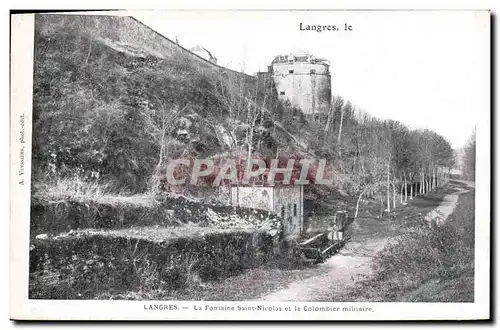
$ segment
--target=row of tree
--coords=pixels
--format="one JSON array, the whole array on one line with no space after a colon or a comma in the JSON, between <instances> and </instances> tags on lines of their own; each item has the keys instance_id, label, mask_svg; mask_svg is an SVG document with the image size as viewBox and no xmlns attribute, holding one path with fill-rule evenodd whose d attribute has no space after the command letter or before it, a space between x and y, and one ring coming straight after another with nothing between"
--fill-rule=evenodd
<instances>
[{"instance_id":1,"label":"row of tree","mask_svg":"<svg viewBox=\"0 0 500 330\"><path fill-rule=\"evenodd\" d=\"M324 132L321 143L323 148L334 156L338 168L346 177L348 182L344 188L357 195L357 213L359 204L363 197L379 198L386 211L390 212L398 203L403 204L417 194L424 194L433 189L444 184L449 178L449 173L454 164L453 150L447 140L430 129L421 129L413 130L401 123L393 120L382 120L375 118L356 108L349 102L340 97L334 97L330 111L324 120Z\"/></svg>"},{"instance_id":2,"label":"row of tree","mask_svg":"<svg viewBox=\"0 0 500 330\"><path fill-rule=\"evenodd\" d=\"M466 180L475 181L476 169L475 171L476 161L476 135L474 130L466 144L463 148L461 158L463 176Z\"/></svg>"}]
</instances>

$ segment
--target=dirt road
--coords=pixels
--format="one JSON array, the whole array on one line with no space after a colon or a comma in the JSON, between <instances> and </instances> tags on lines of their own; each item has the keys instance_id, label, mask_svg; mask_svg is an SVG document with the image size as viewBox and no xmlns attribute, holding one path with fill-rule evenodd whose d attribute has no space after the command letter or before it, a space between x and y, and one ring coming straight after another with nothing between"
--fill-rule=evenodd
<instances>
[{"instance_id":1,"label":"dirt road","mask_svg":"<svg viewBox=\"0 0 500 330\"><path fill-rule=\"evenodd\" d=\"M456 207L460 195L469 191L468 189L460 188L456 188L456 192L452 194L446 195L440 205L425 216L425 219L429 222L435 222L439 225L445 222L448 217L452 214ZM458 182L467 185L467 187L474 188L474 183L467 181L456 181Z\"/></svg>"},{"instance_id":2,"label":"dirt road","mask_svg":"<svg viewBox=\"0 0 500 330\"><path fill-rule=\"evenodd\" d=\"M353 301L356 297L350 297L348 293L353 289L355 283L372 275L373 258L394 236L394 221L387 220L383 221L371 218L361 219L356 220L353 239L338 253L319 266L318 275L293 282L286 287L261 297L260 300L269 301ZM456 207L459 195L467 191L467 189L456 188L456 192L446 195L439 205L427 213L427 218L432 219L438 217L440 221L445 221ZM470 188L474 185L467 182L462 182Z\"/></svg>"},{"instance_id":3,"label":"dirt road","mask_svg":"<svg viewBox=\"0 0 500 330\"><path fill-rule=\"evenodd\" d=\"M371 262L372 256L382 249L386 243L387 239L372 240L363 244L360 242L350 242L338 253L330 258L324 263L320 265L321 275L308 278L304 280L294 282L286 288L272 293L261 298L266 301L315 301L332 300L332 293L336 298L345 297L356 281L371 275L372 271L371 266Z\"/></svg>"}]
</instances>

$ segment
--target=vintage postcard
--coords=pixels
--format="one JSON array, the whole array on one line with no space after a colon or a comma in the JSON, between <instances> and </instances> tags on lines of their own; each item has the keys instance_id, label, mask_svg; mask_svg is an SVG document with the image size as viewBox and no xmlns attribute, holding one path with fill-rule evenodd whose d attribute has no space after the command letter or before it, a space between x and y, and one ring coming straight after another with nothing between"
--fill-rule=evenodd
<instances>
[{"instance_id":1,"label":"vintage postcard","mask_svg":"<svg viewBox=\"0 0 500 330\"><path fill-rule=\"evenodd\" d=\"M474 320L490 319L490 12L486 10L391 11L275 10L163 10L145 11L28 13L11 15L11 260L11 319L21 320Z\"/></svg>"}]
</instances>

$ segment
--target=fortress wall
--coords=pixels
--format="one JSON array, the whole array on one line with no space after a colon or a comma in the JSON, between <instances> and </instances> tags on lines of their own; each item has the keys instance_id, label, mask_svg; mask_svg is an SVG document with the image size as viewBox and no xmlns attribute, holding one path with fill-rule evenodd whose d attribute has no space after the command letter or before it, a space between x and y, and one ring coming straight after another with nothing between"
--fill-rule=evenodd
<instances>
[{"instance_id":1,"label":"fortress wall","mask_svg":"<svg viewBox=\"0 0 500 330\"><path fill-rule=\"evenodd\" d=\"M152 56L164 59L185 61L195 65L201 70L205 69L216 70L221 72L232 78L242 79L248 83L253 83L256 81L255 77L219 66L184 48L133 17L125 16L93 15L51 14L36 14L35 19L35 31L43 35L56 35L62 31L67 32L73 30L79 34L85 33L92 39L100 41L116 49L134 56Z\"/></svg>"},{"instance_id":2,"label":"fortress wall","mask_svg":"<svg viewBox=\"0 0 500 330\"><path fill-rule=\"evenodd\" d=\"M183 61L201 71L215 71L221 79L228 79L231 86L237 86L240 92L239 82L243 82L243 88L255 88L258 78L246 74L228 69L211 62L177 44L136 19L128 16L90 15L50 14L37 14L35 20L35 28L36 32L46 36L74 30L76 34L86 34L89 38L103 43L117 50L136 57L145 57L152 56L171 61ZM274 82L280 99L290 100L291 104L300 108L307 114L327 111L330 103L331 87L331 79L328 66L321 64L312 64L308 62L296 62L292 63L277 63L273 64L274 76ZM279 91L284 91L286 95L280 95ZM311 74L311 69L315 70L315 74ZM289 70L294 70L293 74L289 74Z\"/></svg>"}]
</instances>

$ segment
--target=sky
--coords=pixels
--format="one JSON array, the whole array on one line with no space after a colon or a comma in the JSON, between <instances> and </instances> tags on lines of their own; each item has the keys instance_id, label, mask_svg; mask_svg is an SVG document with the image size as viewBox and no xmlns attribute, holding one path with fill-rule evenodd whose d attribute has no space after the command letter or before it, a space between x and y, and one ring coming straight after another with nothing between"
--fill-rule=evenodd
<instances>
[{"instance_id":1,"label":"sky","mask_svg":"<svg viewBox=\"0 0 500 330\"><path fill-rule=\"evenodd\" d=\"M148 11L131 13L133 16L157 31L188 49L197 44L204 46L217 57L219 65L250 74L260 71L264 71L277 54L286 54L296 49L307 50L318 57L327 58L331 62L332 93L343 97L358 108L378 118L399 120L412 128L430 128L448 139L455 149L465 144L473 130L479 114L488 113L490 106L489 102L490 88L489 13L469 11L219 11ZM300 22L304 28L308 25L336 25L340 31L300 31ZM345 24L352 26L352 31L345 31Z\"/></svg>"}]
</instances>

